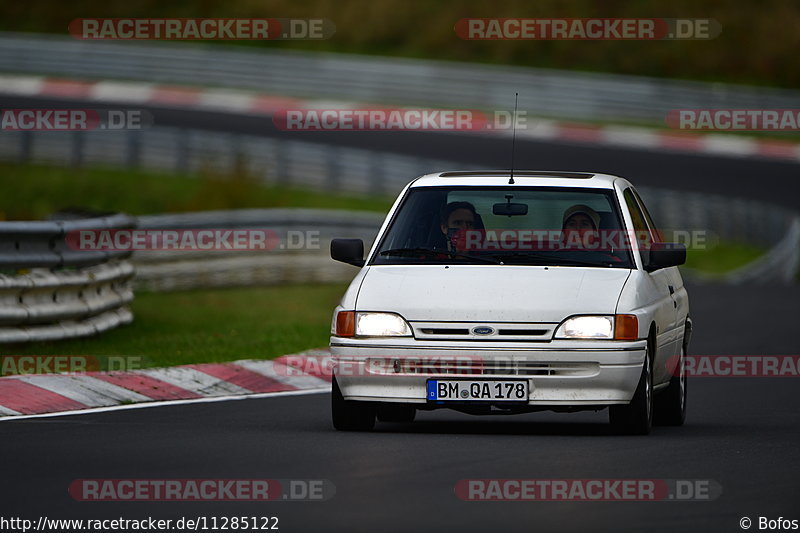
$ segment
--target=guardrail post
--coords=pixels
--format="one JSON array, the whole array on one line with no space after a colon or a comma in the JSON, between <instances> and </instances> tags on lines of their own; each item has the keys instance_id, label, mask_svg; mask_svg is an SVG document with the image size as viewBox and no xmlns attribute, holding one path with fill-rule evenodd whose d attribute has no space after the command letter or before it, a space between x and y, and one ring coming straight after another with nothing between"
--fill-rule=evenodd
<instances>
[{"instance_id":1,"label":"guardrail post","mask_svg":"<svg viewBox=\"0 0 800 533\"><path fill-rule=\"evenodd\" d=\"M246 153L240 148L242 144L238 134L232 132L228 137L230 156L228 174L232 176L246 176L248 173Z\"/></svg>"},{"instance_id":2,"label":"guardrail post","mask_svg":"<svg viewBox=\"0 0 800 533\"><path fill-rule=\"evenodd\" d=\"M176 133L177 137L177 145L175 165L175 172L179 174L184 174L188 172L191 147L190 146L190 140L191 132L184 129L178 129Z\"/></svg>"},{"instance_id":3,"label":"guardrail post","mask_svg":"<svg viewBox=\"0 0 800 533\"><path fill-rule=\"evenodd\" d=\"M325 188L330 191L335 191L339 189L341 168L340 170L338 147L331 145L327 147L326 154L326 173Z\"/></svg>"},{"instance_id":4,"label":"guardrail post","mask_svg":"<svg viewBox=\"0 0 800 533\"><path fill-rule=\"evenodd\" d=\"M382 163L381 153L370 153L369 158L369 171L367 189L372 196L379 196L383 193L385 175Z\"/></svg>"},{"instance_id":5,"label":"guardrail post","mask_svg":"<svg viewBox=\"0 0 800 533\"><path fill-rule=\"evenodd\" d=\"M250 157L252 164L253 171L259 176L259 180L264 184L272 184L275 179L275 167L274 163L275 151L275 142L269 138L260 138L257 140L250 139L248 143Z\"/></svg>"},{"instance_id":6,"label":"guardrail post","mask_svg":"<svg viewBox=\"0 0 800 533\"><path fill-rule=\"evenodd\" d=\"M142 132L132 130L128 132L127 139L127 148L126 163L129 168L139 168L141 160L141 136Z\"/></svg>"},{"instance_id":7,"label":"guardrail post","mask_svg":"<svg viewBox=\"0 0 800 533\"><path fill-rule=\"evenodd\" d=\"M20 138L20 146L18 160L21 163L26 163L30 162L32 153L33 141L33 134L28 131L22 131Z\"/></svg>"},{"instance_id":8,"label":"guardrail post","mask_svg":"<svg viewBox=\"0 0 800 533\"><path fill-rule=\"evenodd\" d=\"M85 132L77 131L71 133L71 149L70 164L74 167L80 167L83 162L85 140L84 133Z\"/></svg>"},{"instance_id":9,"label":"guardrail post","mask_svg":"<svg viewBox=\"0 0 800 533\"><path fill-rule=\"evenodd\" d=\"M285 185L291 182L289 174L289 169L288 158L286 152L290 147L286 141L278 139L276 140L274 145L275 161L275 176L277 184Z\"/></svg>"}]
</instances>

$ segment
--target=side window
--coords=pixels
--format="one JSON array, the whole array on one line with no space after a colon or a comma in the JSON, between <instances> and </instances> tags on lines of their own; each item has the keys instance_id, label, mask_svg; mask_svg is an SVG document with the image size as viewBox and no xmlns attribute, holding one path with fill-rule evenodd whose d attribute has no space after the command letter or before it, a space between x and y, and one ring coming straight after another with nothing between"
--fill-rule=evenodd
<instances>
[{"instance_id":1,"label":"side window","mask_svg":"<svg viewBox=\"0 0 800 533\"><path fill-rule=\"evenodd\" d=\"M633 189L629 188L624 191L623 195L632 220L634 235L640 250L644 251L648 250L652 241L651 234L647 224L646 218L635 197Z\"/></svg>"},{"instance_id":2,"label":"side window","mask_svg":"<svg viewBox=\"0 0 800 533\"><path fill-rule=\"evenodd\" d=\"M662 236L660 231L654 222L646 206L637 191L631 189L634 195L637 200L651 233L651 237L654 242L663 242Z\"/></svg>"}]
</instances>

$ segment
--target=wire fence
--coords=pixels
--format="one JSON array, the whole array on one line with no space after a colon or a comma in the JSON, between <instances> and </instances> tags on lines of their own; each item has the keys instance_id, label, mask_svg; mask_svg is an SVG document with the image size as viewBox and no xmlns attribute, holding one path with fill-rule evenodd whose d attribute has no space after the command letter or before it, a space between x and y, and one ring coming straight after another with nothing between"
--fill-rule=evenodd
<instances>
[{"instance_id":1,"label":"wire fence","mask_svg":"<svg viewBox=\"0 0 800 533\"><path fill-rule=\"evenodd\" d=\"M241 209L237 210L143 216L139 218L139 230L246 229L267 230L273 236L273 245L267 250L230 251L217 249L212 251L137 251L133 258L136 269L135 287L153 291L166 291L210 287L265 285L283 283L342 282L351 280L356 271L353 267L332 260L329 255L330 241L334 238L360 238L369 245L374 241L384 216L378 213L317 209Z\"/></svg>"}]
</instances>

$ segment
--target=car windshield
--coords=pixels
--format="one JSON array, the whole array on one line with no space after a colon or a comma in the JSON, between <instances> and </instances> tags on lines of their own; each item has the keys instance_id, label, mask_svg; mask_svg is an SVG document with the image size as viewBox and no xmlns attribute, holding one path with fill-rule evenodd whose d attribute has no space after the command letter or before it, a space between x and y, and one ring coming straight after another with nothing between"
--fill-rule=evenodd
<instances>
[{"instance_id":1,"label":"car windshield","mask_svg":"<svg viewBox=\"0 0 800 533\"><path fill-rule=\"evenodd\" d=\"M614 268L632 268L631 249L620 215L620 210L613 191L605 189L540 187L422 187L409 189L371 260L372 265L405 264L456 264L586 266Z\"/></svg>"}]
</instances>

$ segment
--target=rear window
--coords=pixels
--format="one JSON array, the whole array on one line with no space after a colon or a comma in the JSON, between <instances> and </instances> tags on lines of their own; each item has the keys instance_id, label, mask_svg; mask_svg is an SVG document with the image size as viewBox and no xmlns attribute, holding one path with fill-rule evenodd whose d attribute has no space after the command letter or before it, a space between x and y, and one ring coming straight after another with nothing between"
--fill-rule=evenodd
<instances>
[{"instance_id":1,"label":"rear window","mask_svg":"<svg viewBox=\"0 0 800 533\"><path fill-rule=\"evenodd\" d=\"M631 260L615 195L612 190L587 188L523 187L421 187L410 189L390 223L371 264L473 263L478 264L539 264L565 266L631 267Z\"/></svg>"}]
</instances>

